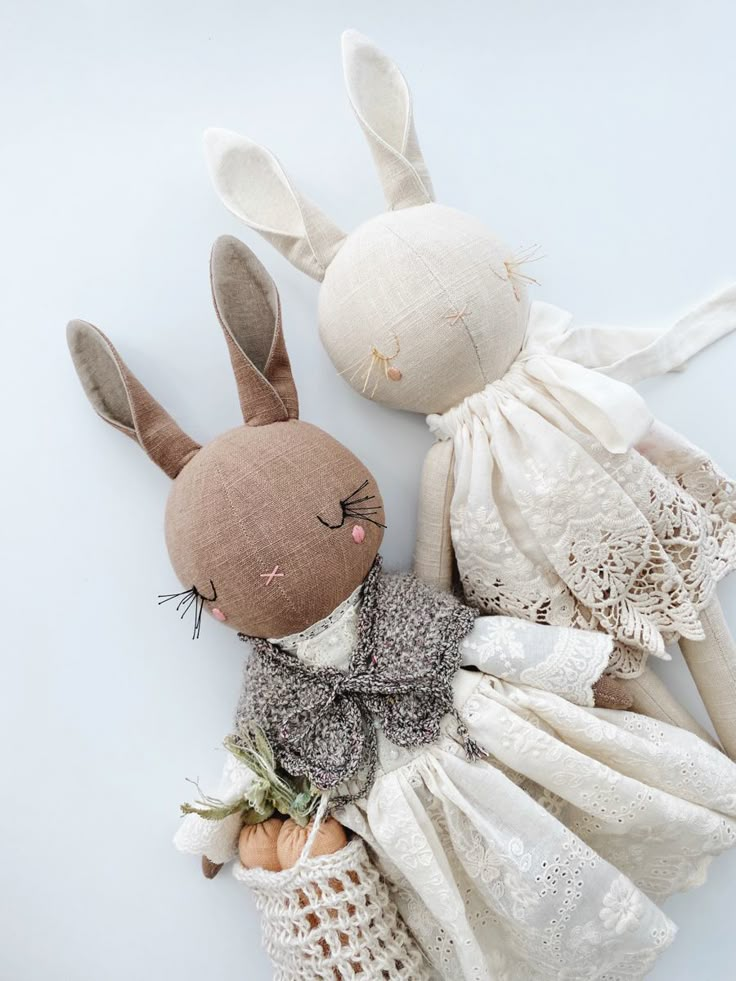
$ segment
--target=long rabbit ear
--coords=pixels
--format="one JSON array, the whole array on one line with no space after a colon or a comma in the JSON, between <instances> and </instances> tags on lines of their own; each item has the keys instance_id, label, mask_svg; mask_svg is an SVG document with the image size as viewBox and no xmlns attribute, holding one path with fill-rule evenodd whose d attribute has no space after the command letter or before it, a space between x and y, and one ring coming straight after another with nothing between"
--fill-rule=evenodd
<instances>
[{"instance_id":1,"label":"long rabbit ear","mask_svg":"<svg viewBox=\"0 0 736 981\"><path fill-rule=\"evenodd\" d=\"M347 30L342 37L343 64L347 90L353 108L370 146L389 208L393 210L429 203L435 199L430 177L421 153L414 126L411 97L408 85L397 66L365 37L355 30Z\"/></svg>"},{"instance_id":2,"label":"long rabbit ear","mask_svg":"<svg viewBox=\"0 0 736 981\"><path fill-rule=\"evenodd\" d=\"M270 151L233 132L221 129L208 129L204 135L205 156L216 191L228 209L271 243L298 268L313 278L322 281L327 267L345 240L345 234L313 204L295 189L276 158Z\"/></svg>"},{"instance_id":3,"label":"long rabbit ear","mask_svg":"<svg viewBox=\"0 0 736 981\"><path fill-rule=\"evenodd\" d=\"M235 376L244 419L250 425L262 425L298 417L298 398L282 331L279 295L274 282L258 259L242 242L231 236L221 236L214 244L210 264L213 299L218 316L224 331Z\"/></svg>"},{"instance_id":4,"label":"long rabbit ear","mask_svg":"<svg viewBox=\"0 0 736 981\"><path fill-rule=\"evenodd\" d=\"M107 337L92 324L75 319L67 326L67 339L74 364L83 387L94 409L102 419L137 442L147 454L170 478L174 479L185 465L200 450L200 445L183 432L171 417L153 398L128 369Z\"/></svg>"}]
</instances>

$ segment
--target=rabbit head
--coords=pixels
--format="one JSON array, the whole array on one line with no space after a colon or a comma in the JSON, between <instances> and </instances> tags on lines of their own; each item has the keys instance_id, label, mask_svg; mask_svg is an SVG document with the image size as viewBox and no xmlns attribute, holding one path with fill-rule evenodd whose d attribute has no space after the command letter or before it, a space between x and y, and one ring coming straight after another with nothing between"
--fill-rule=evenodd
<instances>
[{"instance_id":1,"label":"rabbit head","mask_svg":"<svg viewBox=\"0 0 736 981\"><path fill-rule=\"evenodd\" d=\"M165 535L171 562L185 592L171 596L185 613L192 607L197 631L203 609L248 636L281 637L304 629L332 612L363 581L375 558L383 536L382 502L375 480L359 459L321 429L299 420L297 394L284 341L278 292L265 269L252 253L235 238L222 237L212 251L211 274L214 303L228 346L245 423L202 446L187 436L130 372L109 340L89 323L74 320L68 327L69 348L85 392L101 418L136 441L147 454L173 481L166 506Z\"/></svg>"},{"instance_id":2,"label":"rabbit head","mask_svg":"<svg viewBox=\"0 0 736 981\"><path fill-rule=\"evenodd\" d=\"M416 138L409 87L395 64L360 34L351 30L343 36L344 69L349 98L369 144L390 209L346 235L295 188L275 157L266 149L234 133L214 128L205 133L205 149L215 188L227 207L281 251L295 266L322 283L319 300L319 334L339 373L364 395L392 407L425 413L442 412L503 375L522 347L528 311L522 255L515 254L477 219L434 202L432 185Z\"/></svg>"}]
</instances>

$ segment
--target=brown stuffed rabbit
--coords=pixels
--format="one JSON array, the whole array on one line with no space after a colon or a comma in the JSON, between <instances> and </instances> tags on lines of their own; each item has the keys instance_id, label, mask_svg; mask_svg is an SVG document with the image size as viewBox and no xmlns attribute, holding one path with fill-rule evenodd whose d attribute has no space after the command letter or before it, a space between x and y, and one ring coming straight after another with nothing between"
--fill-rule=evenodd
<instances>
[{"instance_id":1,"label":"brown stuffed rabbit","mask_svg":"<svg viewBox=\"0 0 736 981\"><path fill-rule=\"evenodd\" d=\"M226 432L203 447L187 436L130 372L108 339L92 325L78 320L69 324L68 339L74 362L87 395L101 418L133 439L173 481L166 510L165 533L172 564L185 590L178 602L182 609L190 603L198 633L203 608L233 629L258 637L280 636L301 630L327 615L362 582L373 563L383 536L382 503L374 478L360 460L323 430L299 420L298 400L282 333L279 297L274 284L256 257L233 240L223 238L215 246L212 258L214 302L229 349L245 424Z\"/></svg>"}]
</instances>

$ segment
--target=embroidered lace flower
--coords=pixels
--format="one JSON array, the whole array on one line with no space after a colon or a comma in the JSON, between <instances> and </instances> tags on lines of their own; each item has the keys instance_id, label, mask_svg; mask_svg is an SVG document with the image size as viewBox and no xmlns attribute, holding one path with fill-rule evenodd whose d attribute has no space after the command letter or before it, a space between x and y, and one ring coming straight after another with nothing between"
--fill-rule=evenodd
<instances>
[{"instance_id":1,"label":"embroidered lace flower","mask_svg":"<svg viewBox=\"0 0 736 981\"><path fill-rule=\"evenodd\" d=\"M438 438L454 441L455 488L451 506L451 530L457 564L467 600L485 612L505 613L538 622L603 630L616 641L611 668L621 676L637 676L650 654L666 658L665 645L682 636L699 640L703 635L698 613L711 601L718 580L736 566L736 495L733 482L724 477L704 453L653 419L641 397L626 383L655 371L670 370L736 322L736 297L732 289L664 333L572 329L569 316L546 304L533 304L523 350L505 376L442 415L428 416L429 427Z\"/></svg>"}]
</instances>

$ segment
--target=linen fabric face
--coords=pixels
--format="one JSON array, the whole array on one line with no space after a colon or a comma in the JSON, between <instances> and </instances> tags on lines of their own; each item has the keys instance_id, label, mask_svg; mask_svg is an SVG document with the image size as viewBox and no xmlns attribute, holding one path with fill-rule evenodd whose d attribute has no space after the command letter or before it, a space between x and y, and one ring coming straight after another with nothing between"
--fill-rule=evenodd
<instances>
[{"instance_id":1,"label":"linen fabric face","mask_svg":"<svg viewBox=\"0 0 736 981\"><path fill-rule=\"evenodd\" d=\"M649 654L666 658L665 645L681 637L703 639L699 613L712 600L717 582L736 565L736 489L705 454L661 424L655 424L642 398L623 380L678 366L689 354L694 343L706 343L710 332L728 329L736 316L736 290L716 298L667 331L574 330L569 315L547 304L533 303L522 351L505 376L443 415L427 418L436 437L453 441L455 485L450 510L453 548L466 599L483 610L520 616L537 622L581 626L605 631L616 641L610 669L623 678L640 674Z\"/></svg>"}]
</instances>

